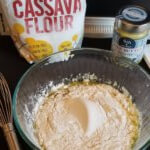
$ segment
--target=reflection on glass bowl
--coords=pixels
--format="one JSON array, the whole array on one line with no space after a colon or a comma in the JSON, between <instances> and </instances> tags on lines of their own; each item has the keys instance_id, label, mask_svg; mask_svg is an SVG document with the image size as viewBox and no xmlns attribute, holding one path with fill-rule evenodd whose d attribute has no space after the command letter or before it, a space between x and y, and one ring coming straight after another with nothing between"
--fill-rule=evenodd
<instances>
[{"instance_id":1,"label":"reflection on glass bowl","mask_svg":"<svg viewBox=\"0 0 150 150\"><path fill-rule=\"evenodd\" d=\"M150 90L150 77L141 67L134 63L124 58L114 57L111 52L104 50L89 48L84 48L82 49L62 52L56 53L34 65L25 73L19 82L16 88L13 98L13 114L16 126L20 134L25 141L34 149L41 149L34 135L34 131L32 125L35 107L37 107L38 99L42 100L42 96L49 92L52 86L62 82L62 80L66 78L69 79L75 77L80 74L81 75L86 73L95 74L98 78L100 83L107 83L111 81L111 83L117 82L118 86L115 88L121 89L121 87L125 87L133 97L133 100L136 105L142 116L142 120L141 133L138 141L134 149L139 149L147 145L150 138ZM68 80L65 81L68 82Z\"/></svg>"}]
</instances>

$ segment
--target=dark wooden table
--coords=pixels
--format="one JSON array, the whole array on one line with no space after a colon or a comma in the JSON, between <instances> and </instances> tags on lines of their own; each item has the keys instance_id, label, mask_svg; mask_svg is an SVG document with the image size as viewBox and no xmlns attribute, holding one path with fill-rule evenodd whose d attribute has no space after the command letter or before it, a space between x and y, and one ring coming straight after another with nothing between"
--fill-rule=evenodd
<instances>
[{"instance_id":1,"label":"dark wooden table","mask_svg":"<svg viewBox=\"0 0 150 150\"><path fill-rule=\"evenodd\" d=\"M6 36L0 36L0 72L2 72L6 78L9 84L12 95L13 93L16 85L18 81L23 74L31 65L30 65L21 57L20 56L15 47L10 37ZM139 4L143 5L148 8L150 8L150 0L112 0L114 1L106 0L100 0L102 1L94 0L87 0L87 15L90 16L114 16L122 6L129 4L132 2L135 2ZM83 44L83 46L90 47L100 48L105 49L110 49L111 41L111 39L84 39ZM8 150L7 145L4 139L3 133L2 132L0 128L0 150ZM26 150L30 150L30 149L26 143L25 143L17 132L17 136L19 140L19 143L21 147L21 149ZM142 61L141 65L150 75L150 71L146 65L144 61Z\"/></svg>"},{"instance_id":2,"label":"dark wooden table","mask_svg":"<svg viewBox=\"0 0 150 150\"><path fill-rule=\"evenodd\" d=\"M6 36L0 36L0 72L2 72L6 78L9 84L12 95L13 94L15 87L18 81L23 74L31 65L29 64L21 57L20 56L15 47L10 37ZM110 49L111 41L111 39L84 39L83 44L84 47L92 47L106 49ZM8 150L7 145L4 139L4 137L1 130L0 131L0 150ZM30 150L30 149L26 143L25 143L17 132L17 136L19 140L19 143L21 147L21 149L26 150ZM141 62L143 63L139 64L150 74L150 71L144 61Z\"/></svg>"}]
</instances>

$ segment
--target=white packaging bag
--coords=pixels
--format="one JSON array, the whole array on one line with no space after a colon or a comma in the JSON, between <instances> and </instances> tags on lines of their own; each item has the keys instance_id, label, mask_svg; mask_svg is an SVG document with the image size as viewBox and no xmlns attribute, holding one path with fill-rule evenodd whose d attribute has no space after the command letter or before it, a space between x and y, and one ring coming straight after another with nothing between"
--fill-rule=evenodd
<instances>
[{"instance_id":1,"label":"white packaging bag","mask_svg":"<svg viewBox=\"0 0 150 150\"><path fill-rule=\"evenodd\" d=\"M22 56L30 63L34 62L50 55L53 53L60 51L63 51L67 49L77 48L81 47L82 40L84 32L84 24L86 8L86 0L5 0L5 3L0 1L9 26L11 32L11 36L14 41L17 48Z\"/></svg>"}]
</instances>

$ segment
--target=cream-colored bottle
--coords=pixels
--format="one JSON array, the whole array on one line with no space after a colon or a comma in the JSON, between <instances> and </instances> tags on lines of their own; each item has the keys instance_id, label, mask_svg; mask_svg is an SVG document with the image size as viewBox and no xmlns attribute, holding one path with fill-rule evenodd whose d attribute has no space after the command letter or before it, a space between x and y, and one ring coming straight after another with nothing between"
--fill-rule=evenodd
<instances>
[{"instance_id":1,"label":"cream-colored bottle","mask_svg":"<svg viewBox=\"0 0 150 150\"><path fill-rule=\"evenodd\" d=\"M138 63L142 60L144 52L144 49L146 45L148 37L149 26L149 22L150 18L148 11L146 9L139 6L135 6L131 5L126 7L121 10L120 10L119 14L116 18L115 20L114 31L112 42L112 46L111 48L114 54L120 56L122 56L128 58L137 63Z\"/></svg>"}]
</instances>

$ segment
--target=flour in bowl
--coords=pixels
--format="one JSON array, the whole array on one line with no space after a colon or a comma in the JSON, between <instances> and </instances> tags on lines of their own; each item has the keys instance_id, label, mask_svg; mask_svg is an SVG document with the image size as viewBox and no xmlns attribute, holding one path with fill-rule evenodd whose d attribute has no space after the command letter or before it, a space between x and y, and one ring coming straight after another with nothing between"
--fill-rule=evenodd
<instances>
[{"instance_id":1,"label":"flour in bowl","mask_svg":"<svg viewBox=\"0 0 150 150\"><path fill-rule=\"evenodd\" d=\"M42 149L51 150L105 150L111 150L109 149L118 150L130 150L134 145L139 135L140 125L139 117L139 113L129 96L123 94L116 89L109 85L97 83L88 82L84 83L75 82L65 86L61 87L55 91L50 93L48 97L46 97L43 104L39 108L36 115L34 125L35 129L35 133L37 137Z\"/></svg>"}]
</instances>

